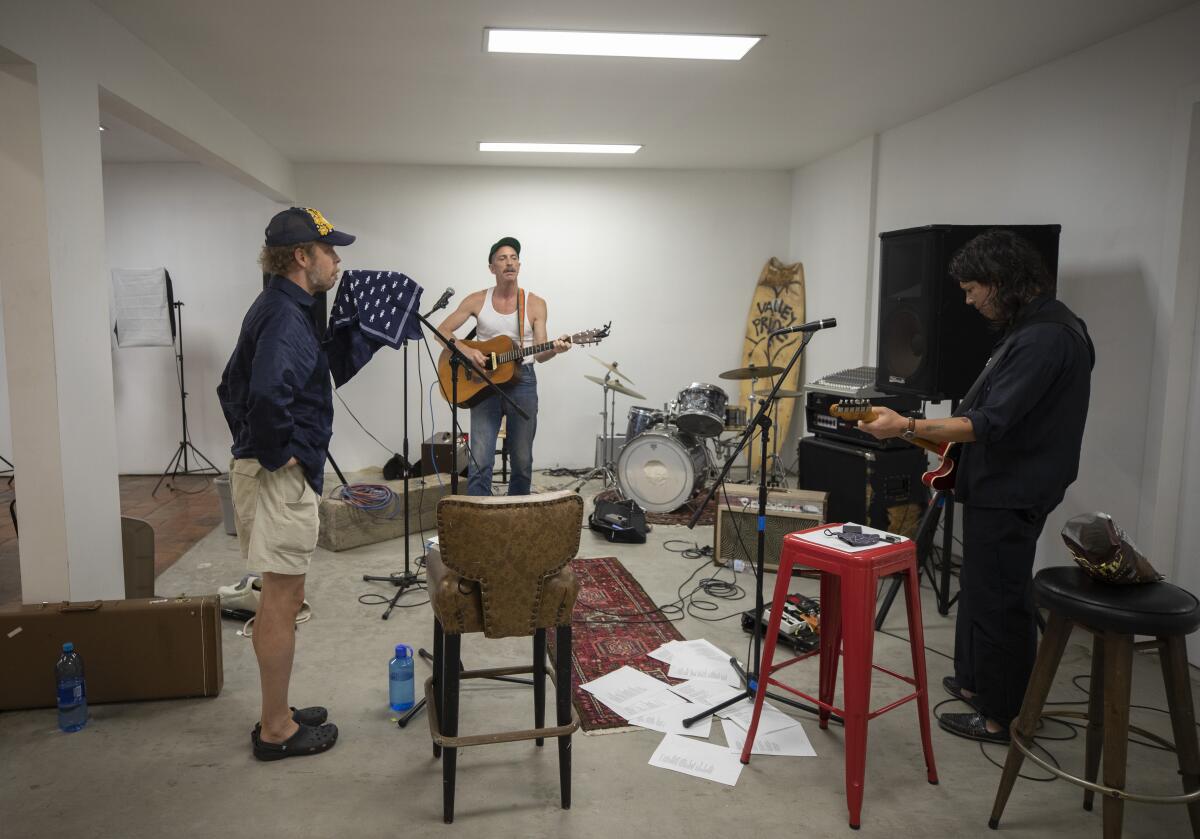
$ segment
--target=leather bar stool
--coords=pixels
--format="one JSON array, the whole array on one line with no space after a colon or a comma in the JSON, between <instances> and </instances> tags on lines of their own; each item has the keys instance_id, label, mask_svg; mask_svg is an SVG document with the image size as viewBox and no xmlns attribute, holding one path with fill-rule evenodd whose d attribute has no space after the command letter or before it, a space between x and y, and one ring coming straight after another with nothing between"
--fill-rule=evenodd
<instances>
[{"instance_id":1,"label":"leather bar stool","mask_svg":"<svg viewBox=\"0 0 1200 839\"><path fill-rule=\"evenodd\" d=\"M1103 795L1103 836L1108 839L1121 836L1124 801L1186 804L1194 837L1200 837L1200 759L1186 651L1185 637L1200 627L1200 601L1190 593L1165 581L1138 585L1114 585L1095 581L1076 565L1043 569L1033 581L1035 602L1049 611L1047 625L1018 718L1012 723L1010 747L988 827L996 829L1025 757L1047 771L1085 789L1083 807L1090 811L1095 793ZM1158 648L1180 771L1185 794L1172 796L1138 794L1125 791L1132 662L1134 649ZM1032 738L1072 629L1076 625L1093 633L1093 645L1084 778L1075 777L1031 753ZM1103 750L1103 784L1095 783ZM1153 641L1134 643L1134 635L1155 637Z\"/></svg>"}]
</instances>

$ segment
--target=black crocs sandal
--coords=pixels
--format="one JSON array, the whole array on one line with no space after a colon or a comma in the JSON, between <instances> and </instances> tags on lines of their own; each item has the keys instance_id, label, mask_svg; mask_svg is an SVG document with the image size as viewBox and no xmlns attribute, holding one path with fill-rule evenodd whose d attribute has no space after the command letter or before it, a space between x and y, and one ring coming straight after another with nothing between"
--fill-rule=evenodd
<instances>
[{"instance_id":1,"label":"black crocs sandal","mask_svg":"<svg viewBox=\"0 0 1200 839\"><path fill-rule=\"evenodd\" d=\"M306 756L318 754L327 751L333 747L338 737L338 730L335 724L327 723L316 727L300 725L296 733L282 744L274 744L262 741L260 737L260 731L257 727L252 735L253 753L259 761L274 761L296 756Z\"/></svg>"},{"instance_id":2,"label":"black crocs sandal","mask_svg":"<svg viewBox=\"0 0 1200 839\"><path fill-rule=\"evenodd\" d=\"M292 718L297 724L315 727L324 724L328 718L328 710L321 706L312 706L300 709L291 706ZM261 729L261 722L256 722L252 732L251 739L253 745L256 736Z\"/></svg>"},{"instance_id":3,"label":"black crocs sandal","mask_svg":"<svg viewBox=\"0 0 1200 839\"><path fill-rule=\"evenodd\" d=\"M316 727L325 723L328 718L328 712L326 708L321 706L314 706L297 709L294 706L289 709L293 712L292 719L299 724Z\"/></svg>"}]
</instances>

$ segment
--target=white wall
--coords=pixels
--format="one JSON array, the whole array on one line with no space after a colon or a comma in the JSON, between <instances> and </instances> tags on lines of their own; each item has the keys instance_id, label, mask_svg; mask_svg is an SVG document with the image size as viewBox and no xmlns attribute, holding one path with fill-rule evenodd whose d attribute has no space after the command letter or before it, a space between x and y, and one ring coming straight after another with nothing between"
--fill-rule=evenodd
<instances>
[{"instance_id":1,"label":"white wall","mask_svg":"<svg viewBox=\"0 0 1200 839\"><path fill-rule=\"evenodd\" d=\"M597 347L582 347L538 368L541 401L535 465L591 466L594 436L600 431L600 387L583 379L584 374L605 375L589 352L627 368L646 400L617 397L617 430L623 429L629 405L662 403L695 380L719 383L717 372L740 365L741 338L754 284L764 261L787 250L790 180L784 172L601 172L586 170L319 165L297 167L299 203L317 207L338 227L360 236L358 242L340 250L344 267L402 270L426 287L425 308L449 285L461 295L494 281L486 268L487 248L502 235L515 235L524 243L522 282L548 300L551 332L574 332L612 321L612 336ZM104 190L111 267L169 267L184 308L189 424L195 444L222 468L228 456L229 438L214 392L245 310L260 286L256 258L264 226L277 205L219 175L193 164L106 165ZM120 469L124 472L161 472L178 442L178 409L171 351L166 348L114 349ZM385 348L340 392L359 419L394 452L402 447L402 355ZM333 454L344 471L381 463L390 456L357 427L336 400ZM415 454L432 427L420 431L416 355L410 349L410 444ZM434 394L435 416L439 430L449 422L443 400ZM421 364L427 393L431 366L426 358Z\"/></svg>"},{"instance_id":2,"label":"white wall","mask_svg":"<svg viewBox=\"0 0 1200 839\"><path fill-rule=\"evenodd\" d=\"M194 445L222 471L228 468L230 438L215 392L222 371L237 338L242 316L261 288L261 272L256 262L267 220L283 206L199 164L111 164L103 167L108 268L168 268L177 300L183 301L184 372L190 437ZM118 469L122 474L154 474L164 470L181 440L181 419L174 351L168 347L114 348L112 354L118 448Z\"/></svg>"},{"instance_id":3,"label":"white wall","mask_svg":"<svg viewBox=\"0 0 1200 839\"><path fill-rule=\"evenodd\" d=\"M1163 269L1164 232L1168 225L1168 178L1179 93L1200 78L1200 6L1195 6L993 87L932 114L879 135L873 229L860 218L848 218L834 240L856 242L882 231L932 223L1062 223L1058 294L1087 321L1097 345L1098 359L1080 477L1045 530L1040 561L1061 559L1057 534L1065 517L1086 510L1108 510L1145 545L1152 544L1153 501L1159 458L1179 456L1146 442L1162 400L1163 349L1176 279ZM795 201L792 259L808 260L805 249L820 231L819 208L858 194L871 175L868 155L851 149L840 160L822 161L796 172L796 182L811 187ZM877 291L862 279L846 293L873 304ZM861 336L873 347L873 322L863 319ZM822 176L832 167L847 169L832 180Z\"/></svg>"}]
</instances>

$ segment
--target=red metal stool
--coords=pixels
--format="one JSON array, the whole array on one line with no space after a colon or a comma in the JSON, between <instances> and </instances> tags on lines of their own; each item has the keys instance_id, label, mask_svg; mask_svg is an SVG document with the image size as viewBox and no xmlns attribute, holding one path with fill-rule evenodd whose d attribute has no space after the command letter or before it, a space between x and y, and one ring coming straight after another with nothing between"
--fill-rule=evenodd
<instances>
[{"instance_id":1,"label":"red metal stool","mask_svg":"<svg viewBox=\"0 0 1200 839\"><path fill-rule=\"evenodd\" d=\"M829 524L785 536L783 545L750 728L740 760L746 765L749 761L768 685L780 688L816 704L820 709L820 728L826 729L831 711L843 717L845 729L845 774L850 827L857 829L860 825L866 756L867 724L873 718L916 698L929 784L938 783L931 737L918 574L914 544L910 540L854 552L805 541L801 535L839 528L841 524ZM783 607L795 565L821 570L821 628L819 649L775 664L774 656ZM878 580L895 572L904 575L906 602L914 677L903 676L873 663L874 613ZM819 699L771 678L781 669L820 652ZM872 667L916 687L915 691L875 711L869 710ZM832 705L839 657L845 650L844 710Z\"/></svg>"}]
</instances>

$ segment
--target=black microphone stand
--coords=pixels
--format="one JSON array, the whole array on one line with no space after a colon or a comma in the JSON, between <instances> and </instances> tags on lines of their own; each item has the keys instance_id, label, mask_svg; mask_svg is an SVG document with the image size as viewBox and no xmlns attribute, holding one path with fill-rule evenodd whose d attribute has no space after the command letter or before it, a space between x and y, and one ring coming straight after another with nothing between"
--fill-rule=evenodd
<instances>
[{"instance_id":1,"label":"black microphone stand","mask_svg":"<svg viewBox=\"0 0 1200 839\"><path fill-rule=\"evenodd\" d=\"M781 384L803 353L814 332L807 332L781 375L777 377L770 393L762 402L755 417L751 420L736 447L729 456L715 482L695 511L687 526L694 528L707 504L722 484L742 449L750 440L756 427L761 428L760 439L761 467L759 471L756 577L755 622L752 639L753 648L752 659L748 664L748 672L742 670L735 657L730 657L730 664L737 672L744 685L742 693L682 721L685 727L691 727L694 723L742 700L755 698L761 673L761 643L766 624L763 620L764 600L764 568L766 505L768 492L766 467L771 423L769 413ZM767 693L772 700L815 714L819 713L817 708L783 697ZM843 721L835 715L830 716L838 723Z\"/></svg>"},{"instance_id":2,"label":"black microphone stand","mask_svg":"<svg viewBox=\"0 0 1200 839\"><path fill-rule=\"evenodd\" d=\"M459 474L457 452L457 442L459 429L458 418L458 385L460 369L465 367L469 373L473 373L481 379L489 389L497 394L524 419L529 420L528 414L477 365L458 348L456 339L446 337L431 325L426 316L418 313L415 317L450 351L451 389L450 399L451 411L451 494L458 494ZM424 707L426 700L422 697L397 720L397 725L402 728ZM434 659L441 660L440 633L435 639ZM491 677L497 680L518 682L531 685L533 680L520 680L509 677ZM431 658L425 649L420 649L418 654L427 659ZM435 682L440 681L441 674L434 672ZM461 660L457 665L462 669ZM406 539L406 553L408 548Z\"/></svg>"},{"instance_id":3,"label":"black microphone stand","mask_svg":"<svg viewBox=\"0 0 1200 839\"><path fill-rule=\"evenodd\" d=\"M408 341L402 345L403 385L402 409L403 415L403 437L401 457L401 466L403 475L404 529L404 570L400 573L394 573L386 576L364 575L362 580L369 581L390 582L398 588L381 617L382 620L387 620L406 590L415 586L420 582L419 576L411 571L410 562L411 549L410 535L409 481L412 470L412 466L409 455L410 449L408 410ZM446 297L422 316L417 315L423 320L445 306L450 298Z\"/></svg>"}]
</instances>

